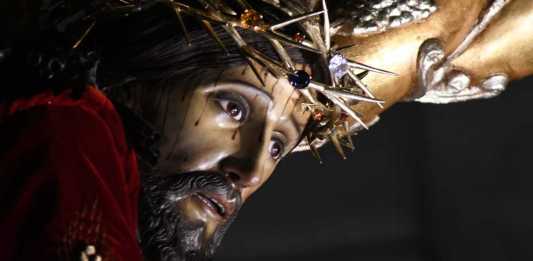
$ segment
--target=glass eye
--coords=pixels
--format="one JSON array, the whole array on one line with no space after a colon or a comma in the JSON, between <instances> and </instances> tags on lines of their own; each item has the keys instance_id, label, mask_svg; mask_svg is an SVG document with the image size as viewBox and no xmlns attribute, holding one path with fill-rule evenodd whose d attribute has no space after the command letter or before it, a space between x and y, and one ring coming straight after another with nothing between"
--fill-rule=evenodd
<instances>
[{"instance_id":1,"label":"glass eye","mask_svg":"<svg viewBox=\"0 0 533 261\"><path fill-rule=\"evenodd\" d=\"M244 117L244 110L242 106L238 103L230 100L219 99L218 101L223 110L232 118L237 121L243 121Z\"/></svg>"},{"instance_id":2,"label":"glass eye","mask_svg":"<svg viewBox=\"0 0 533 261\"><path fill-rule=\"evenodd\" d=\"M283 145L281 141L274 139L270 141L269 148L269 152L271 157L275 160L279 159L283 153Z\"/></svg>"}]
</instances>

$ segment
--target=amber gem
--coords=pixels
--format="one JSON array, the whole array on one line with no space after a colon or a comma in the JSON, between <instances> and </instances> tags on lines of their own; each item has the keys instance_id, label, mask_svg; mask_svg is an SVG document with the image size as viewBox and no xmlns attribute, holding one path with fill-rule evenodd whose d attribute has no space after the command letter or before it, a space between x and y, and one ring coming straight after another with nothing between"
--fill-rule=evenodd
<instances>
[{"instance_id":1,"label":"amber gem","mask_svg":"<svg viewBox=\"0 0 533 261\"><path fill-rule=\"evenodd\" d=\"M259 26L262 22L262 16L255 11L253 10L247 9L241 14L240 18L241 26L246 29L247 29Z\"/></svg>"}]
</instances>

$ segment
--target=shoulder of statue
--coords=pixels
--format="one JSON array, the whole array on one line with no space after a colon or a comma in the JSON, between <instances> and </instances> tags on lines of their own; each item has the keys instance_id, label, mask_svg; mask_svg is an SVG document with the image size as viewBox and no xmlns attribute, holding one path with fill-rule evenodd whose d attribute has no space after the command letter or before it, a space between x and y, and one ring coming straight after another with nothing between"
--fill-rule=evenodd
<instances>
[{"instance_id":1,"label":"shoulder of statue","mask_svg":"<svg viewBox=\"0 0 533 261\"><path fill-rule=\"evenodd\" d=\"M332 18L334 18L332 24L333 30L336 34L344 36L350 36L365 35L387 31L387 30L404 26L412 23L421 21L427 18L437 10L438 6L434 0L356 0L354 1L330 1Z\"/></svg>"}]
</instances>

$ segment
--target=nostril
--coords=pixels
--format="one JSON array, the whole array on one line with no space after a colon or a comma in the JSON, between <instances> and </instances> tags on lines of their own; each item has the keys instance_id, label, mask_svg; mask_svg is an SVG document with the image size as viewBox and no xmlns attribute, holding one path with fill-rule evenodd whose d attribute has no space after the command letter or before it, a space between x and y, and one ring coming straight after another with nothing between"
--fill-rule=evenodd
<instances>
[{"instance_id":1,"label":"nostril","mask_svg":"<svg viewBox=\"0 0 533 261\"><path fill-rule=\"evenodd\" d=\"M259 172L257 167L259 163L258 159L232 157L228 157L223 159L220 163L220 169L224 175L227 180L231 182L239 189L256 186L260 180L261 172Z\"/></svg>"}]
</instances>

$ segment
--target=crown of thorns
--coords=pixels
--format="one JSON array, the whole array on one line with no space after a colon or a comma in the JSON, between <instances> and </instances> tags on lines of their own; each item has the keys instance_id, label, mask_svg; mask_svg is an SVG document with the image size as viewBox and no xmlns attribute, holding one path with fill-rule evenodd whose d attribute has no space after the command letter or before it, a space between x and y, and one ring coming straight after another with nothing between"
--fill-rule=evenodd
<instances>
[{"instance_id":1,"label":"crown of thorns","mask_svg":"<svg viewBox=\"0 0 533 261\"><path fill-rule=\"evenodd\" d=\"M174 9L182 31L188 43L192 44L183 16L187 15L198 19L206 31L223 50L228 50L213 28L213 24L220 24L233 39L260 82L265 85L255 64L259 64L279 79L285 78L299 92L305 100L302 104L311 114L311 121L303 143L320 160L315 144L325 143L320 141L330 140L341 156L345 158L343 146L353 149L353 143L350 136L353 129L350 125L350 118L364 128L369 129L360 115L352 109L350 105L359 102L367 102L382 107L384 102L376 98L361 80L370 72L393 75L394 73L363 64L346 58L339 51L349 47L337 48L331 44L330 21L326 1L322 0L322 10L311 12L302 11L286 1L272 0L262 0L263 3L270 5L284 13L288 19L280 21L267 21L264 16L245 0L232 0L231 2L222 0L197 0L198 5L193 6L179 0L156 0L150 1L128 0L115 0L115 2L107 6L105 14L126 15L141 11L156 3L165 3ZM305 70L297 70L285 47L292 46L318 55L320 61L329 72L325 78L327 82L316 82ZM280 59L271 58L247 43L236 28L252 31L268 39ZM300 31L290 35L282 31L282 28L297 25ZM77 48L96 23L94 20L73 48Z\"/></svg>"}]
</instances>

